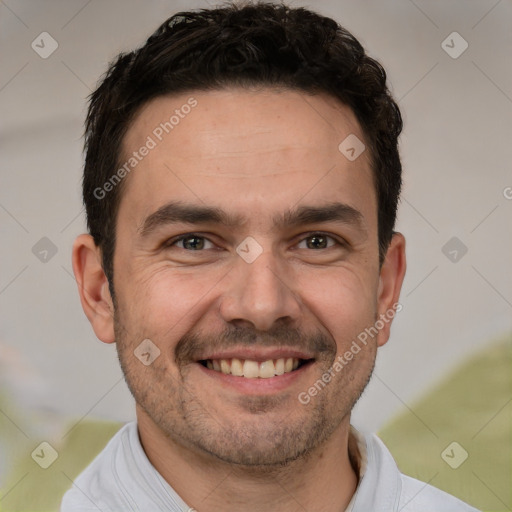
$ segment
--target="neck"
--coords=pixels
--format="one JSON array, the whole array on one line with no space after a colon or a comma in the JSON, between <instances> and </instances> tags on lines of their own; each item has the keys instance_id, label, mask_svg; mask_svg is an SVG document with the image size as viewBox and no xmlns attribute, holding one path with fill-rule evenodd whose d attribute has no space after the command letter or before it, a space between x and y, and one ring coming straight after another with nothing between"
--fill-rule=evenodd
<instances>
[{"instance_id":1,"label":"neck","mask_svg":"<svg viewBox=\"0 0 512 512\"><path fill-rule=\"evenodd\" d=\"M143 448L154 467L188 505L200 512L216 512L220 510L236 510L240 512L259 512L278 509L282 512L305 510L309 512L338 512L346 508L356 490L358 477L351 463L349 455L350 417L348 416L326 442L307 456L282 466L259 466L255 467L237 466L224 462L209 454L184 446L164 434L143 411L137 408L139 434ZM354 440L350 439L351 455L354 460Z\"/></svg>"}]
</instances>

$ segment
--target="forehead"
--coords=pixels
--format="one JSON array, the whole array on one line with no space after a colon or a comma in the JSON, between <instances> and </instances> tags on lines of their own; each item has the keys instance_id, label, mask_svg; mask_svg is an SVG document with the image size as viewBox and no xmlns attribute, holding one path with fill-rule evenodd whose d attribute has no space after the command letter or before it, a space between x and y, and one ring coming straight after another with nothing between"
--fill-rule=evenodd
<instances>
[{"instance_id":1,"label":"forehead","mask_svg":"<svg viewBox=\"0 0 512 512\"><path fill-rule=\"evenodd\" d=\"M364 142L364 137L353 111L328 95L312 95L290 90L263 90L229 89L208 92L198 91L178 95L158 97L147 104L134 119L124 139L122 160L126 162L137 152L140 159L127 177L120 208L127 204L144 215L175 198L218 206L229 206L236 209L266 212L271 216L280 209L292 206L307 196L308 203L338 201L351 194L366 202L370 210L376 203L368 151L364 151L356 160L351 161L339 149L344 140ZM139 151L146 146L149 150Z\"/></svg>"}]
</instances>

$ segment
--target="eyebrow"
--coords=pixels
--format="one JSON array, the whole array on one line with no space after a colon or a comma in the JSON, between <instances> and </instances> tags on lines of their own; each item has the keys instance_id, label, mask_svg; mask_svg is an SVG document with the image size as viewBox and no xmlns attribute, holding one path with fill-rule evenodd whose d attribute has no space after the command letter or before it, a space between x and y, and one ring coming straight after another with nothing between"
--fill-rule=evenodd
<instances>
[{"instance_id":1,"label":"eyebrow","mask_svg":"<svg viewBox=\"0 0 512 512\"><path fill-rule=\"evenodd\" d=\"M175 223L196 224L220 224L230 228L236 228L245 224L249 218L239 214L232 214L216 207L189 204L178 201L171 201L161 207L146 218L139 229L140 237L147 237L159 228L166 225ZM340 202L333 202L320 206L307 206L303 205L289 210L273 217L274 230L285 227L296 227L301 225L330 222L340 222L354 226L360 229L364 229L363 215L356 208Z\"/></svg>"}]
</instances>

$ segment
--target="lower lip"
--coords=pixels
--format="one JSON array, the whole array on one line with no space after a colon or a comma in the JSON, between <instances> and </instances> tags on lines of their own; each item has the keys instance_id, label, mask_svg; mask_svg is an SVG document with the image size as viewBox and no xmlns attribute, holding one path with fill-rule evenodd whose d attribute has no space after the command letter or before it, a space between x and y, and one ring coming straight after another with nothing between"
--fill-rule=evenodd
<instances>
[{"instance_id":1,"label":"lower lip","mask_svg":"<svg viewBox=\"0 0 512 512\"><path fill-rule=\"evenodd\" d=\"M211 370L205 367L200 363L196 363L199 368L206 376L216 380L220 384L228 388L233 389L240 393L251 395L267 395L282 391L291 386L299 379L305 375L313 365L313 361L304 364L296 370L269 378L246 378L223 373L215 370Z\"/></svg>"}]
</instances>

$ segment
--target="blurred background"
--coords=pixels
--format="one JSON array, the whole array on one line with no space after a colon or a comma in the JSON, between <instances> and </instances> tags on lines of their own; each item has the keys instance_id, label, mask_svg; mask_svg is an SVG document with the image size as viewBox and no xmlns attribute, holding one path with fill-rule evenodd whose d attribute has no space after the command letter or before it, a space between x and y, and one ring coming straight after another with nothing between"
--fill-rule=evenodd
<instances>
[{"instance_id":1,"label":"blurred background","mask_svg":"<svg viewBox=\"0 0 512 512\"><path fill-rule=\"evenodd\" d=\"M484 510L512 510L510 489L512 461L512 339L512 65L512 2L508 0L455 0L451 2L410 0L320 0L308 2L297 0L288 5L309 7L334 18L353 33L387 71L391 88L403 112L405 127L401 140L404 186L397 227L407 238L408 270L401 298L403 309L395 318L390 342L380 350L374 377L355 410L352 423L362 431L380 433L404 472L451 492ZM163 20L179 11L216 5L214 1L68 0L0 0L0 136L2 141L0 203L1 254L0 279L0 510L56 510L61 494L122 423L134 419L134 404L121 375L114 347L99 343L82 311L71 267L71 248L74 238L86 229L81 201L82 136L87 97L116 54L138 47Z\"/></svg>"}]
</instances>

